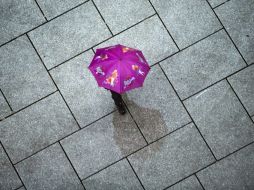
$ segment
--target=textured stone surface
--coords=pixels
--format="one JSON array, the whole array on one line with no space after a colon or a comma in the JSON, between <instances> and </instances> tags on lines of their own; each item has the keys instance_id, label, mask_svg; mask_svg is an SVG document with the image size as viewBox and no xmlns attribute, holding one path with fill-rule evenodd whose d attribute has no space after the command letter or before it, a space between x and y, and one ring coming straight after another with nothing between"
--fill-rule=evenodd
<instances>
[{"instance_id":1,"label":"textured stone surface","mask_svg":"<svg viewBox=\"0 0 254 190\"><path fill-rule=\"evenodd\" d=\"M54 85L44 67L40 60L26 36L23 36L5 45L0 48L0 83L1 89L5 95L7 99L14 111L18 110L36 101L52 92L56 90Z\"/></svg>"},{"instance_id":2,"label":"textured stone surface","mask_svg":"<svg viewBox=\"0 0 254 190\"><path fill-rule=\"evenodd\" d=\"M253 123L240 103L227 82L226 81L222 81L192 97L184 102L191 115L216 157L217 158L221 158L236 150L249 143L253 141L254 137L254 127Z\"/></svg>"},{"instance_id":3,"label":"textured stone surface","mask_svg":"<svg viewBox=\"0 0 254 190\"><path fill-rule=\"evenodd\" d=\"M10 108L7 103L4 97L0 91L0 120L4 118L6 116L10 114L11 114L11 112Z\"/></svg>"},{"instance_id":4,"label":"textured stone surface","mask_svg":"<svg viewBox=\"0 0 254 190\"><path fill-rule=\"evenodd\" d=\"M22 187L17 190L27 190L23 187Z\"/></svg>"},{"instance_id":5,"label":"textured stone surface","mask_svg":"<svg viewBox=\"0 0 254 190\"><path fill-rule=\"evenodd\" d=\"M46 24L36 29L29 33L29 37L30 36L36 48L40 54L47 68L50 68L58 64L87 49L111 36L106 26L103 22L96 9L93 5L91 1L89 1L81 6Z\"/></svg>"},{"instance_id":6,"label":"textured stone surface","mask_svg":"<svg viewBox=\"0 0 254 190\"><path fill-rule=\"evenodd\" d=\"M155 63L178 51L175 45L161 22L157 16L154 16L150 18L130 29L124 32L101 44L94 49L99 48L106 46L114 45L116 44L120 44L135 48L142 50L143 54L150 65Z\"/></svg>"},{"instance_id":7,"label":"textured stone surface","mask_svg":"<svg viewBox=\"0 0 254 190\"><path fill-rule=\"evenodd\" d=\"M208 1L212 7L215 7L229 0L208 0Z\"/></svg>"},{"instance_id":8,"label":"textured stone surface","mask_svg":"<svg viewBox=\"0 0 254 190\"><path fill-rule=\"evenodd\" d=\"M117 0L119 1L109 0L106 1L102 0L94 0L95 3L112 32L115 34L129 27L155 13L155 12L149 2L150 1L144 0Z\"/></svg>"},{"instance_id":9,"label":"textured stone surface","mask_svg":"<svg viewBox=\"0 0 254 190\"><path fill-rule=\"evenodd\" d=\"M159 66L155 65L150 71L142 88L131 91L128 92L124 99L128 106L132 115L139 126L141 130L148 142L151 142L163 136L184 125L191 121L188 115L162 71Z\"/></svg>"},{"instance_id":10,"label":"textured stone surface","mask_svg":"<svg viewBox=\"0 0 254 190\"><path fill-rule=\"evenodd\" d=\"M0 189L3 190L8 190L15 189L21 186L22 184L19 178L18 177L17 173L15 171L1 145L0 146L0 182Z\"/></svg>"},{"instance_id":11,"label":"textured stone surface","mask_svg":"<svg viewBox=\"0 0 254 190\"><path fill-rule=\"evenodd\" d=\"M232 0L215 9L216 13L224 26L240 51L247 62L249 64L254 62L254 29L253 31L254 25L254 5L253 0L241 0L243 1L236 0Z\"/></svg>"},{"instance_id":12,"label":"textured stone surface","mask_svg":"<svg viewBox=\"0 0 254 190\"><path fill-rule=\"evenodd\" d=\"M171 187L165 190L202 190L202 187L195 176L191 176L184 180Z\"/></svg>"},{"instance_id":13,"label":"textured stone surface","mask_svg":"<svg viewBox=\"0 0 254 190\"><path fill-rule=\"evenodd\" d=\"M21 0L17 1L13 0L5 1L6 0L1 0L0 5L0 45L10 40L43 23L45 20L39 9L36 4L35 1L31 0Z\"/></svg>"},{"instance_id":14,"label":"textured stone surface","mask_svg":"<svg viewBox=\"0 0 254 190\"><path fill-rule=\"evenodd\" d=\"M72 135L61 141L61 145L62 144L67 154L74 166L79 176L83 179L129 154L142 147L146 144L134 122L131 118L129 114L123 116L118 114L118 112L114 112L114 113L107 116L91 125Z\"/></svg>"},{"instance_id":15,"label":"textured stone surface","mask_svg":"<svg viewBox=\"0 0 254 190\"><path fill-rule=\"evenodd\" d=\"M47 0L37 0L38 3L43 12L47 19L51 19L68 10L88 0L53 0L55 1Z\"/></svg>"},{"instance_id":16,"label":"textured stone surface","mask_svg":"<svg viewBox=\"0 0 254 190\"><path fill-rule=\"evenodd\" d=\"M84 190L82 185L70 164L59 144L55 144L25 160L19 163L15 166L17 169L27 189L28 190L38 190L53 189L57 190L64 189L80 190Z\"/></svg>"},{"instance_id":17,"label":"textured stone surface","mask_svg":"<svg viewBox=\"0 0 254 190\"><path fill-rule=\"evenodd\" d=\"M70 113L61 97L58 93L56 93L42 100L20 112L0 122L0 139L4 146L12 161L15 163L24 158L47 146L61 138L69 134L78 129L78 127L75 121Z\"/></svg>"},{"instance_id":18,"label":"textured stone surface","mask_svg":"<svg viewBox=\"0 0 254 190\"><path fill-rule=\"evenodd\" d=\"M190 47L179 53L160 63L165 72L175 88L181 98L182 99L186 98L199 91L203 89L217 81L242 68L246 65L240 55L235 48L233 44L230 40L225 31L222 30L215 34Z\"/></svg>"},{"instance_id":19,"label":"textured stone surface","mask_svg":"<svg viewBox=\"0 0 254 190\"><path fill-rule=\"evenodd\" d=\"M93 56L93 51L89 51L85 53L58 67L50 71L53 78L64 97L74 114L77 120L81 127L83 127L98 119L106 114L110 113L114 108L114 104L111 98L111 93L103 88L99 88L97 83L90 71L89 72L88 66Z\"/></svg>"},{"instance_id":20,"label":"textured stone surface","mask_svg":"<svg viewBox=\"0 0 254 190\"><path fill-rule=\"evenodd\" d=\"M254 115L254 65L251 65L251 66L237 73L229 78L229 81L236 93L245 107L249 113L250 115Z\"/></svg>"},{"instance_id":21,"label":"textured stone surface","mask_svg":"<svg viewBox=\"0 0 254 190\"><path fill-rule=\"evenodd\" d=\"M124 160L120 161L106 169L83 181L84 185L87 190L143 190L143 189L135 174L131 168L131 167L125 158Z\"/></svg>"},{"instance_id":22,"label":"textured stone surface","mask_svg":"<svg viewBox=\"0 0 254 190\"><path fill-rule=\"evenodd\" d=\"M201 39L214 32L222 27L206 1L202 0L187 0L189 1L181 0L161 1L159 0L151 0L152 3L170 32L172 36L175 40L180 49L185 47Z\"/></svg>"},{"instance_id":23,"label":"textured stone surface","mask_svg":"<svg viewBox=\"0 0 254 190\"><path fill-rule=\"evenodd\" d=\"M235 190L250 190L254 189L254 144L252 144L222 160L213 165L212 165L198 173L198 177L206 190L222 190L226 189Z\"/></svg>"},{"instance_id":24,"label":"textured stone surface","mask_svg":"<svg viewBox=\"0 0 254 190\"><path fill-rule=\"evenodd\" d=\"M144 186L146 190L156 190L163 189L175 183L181 179L195 172L213 162L214 158L199 134L198 131L192 123L186 126L150 145L128 157L141 182Z\"/></svg>"}]
</instances>

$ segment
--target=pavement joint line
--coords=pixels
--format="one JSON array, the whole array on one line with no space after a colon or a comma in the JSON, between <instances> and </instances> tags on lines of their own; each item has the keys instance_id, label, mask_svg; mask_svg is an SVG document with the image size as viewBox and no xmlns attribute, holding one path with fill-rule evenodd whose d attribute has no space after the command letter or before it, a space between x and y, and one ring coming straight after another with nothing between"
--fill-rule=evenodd
<instances>
[{"instance_id":1,"label":"pavement joint line","mask_svg":"<svg viewBox=\"0 0 254 190\"><path fill-rule=\"evenodd\" d=\"M142 183L136 172L130 162L128 158L126 158L127 161L135 175L143 189L144 190L145 190L145 188Z\"/></svg>"},{"instance_id":2,"label":"pavement joint line","mask_svg":"<svg viewBox=\"0 0 254 190\"><path fill-rule=\"evenodd\" d=\"M11 111L13 112L13 110L11 106L3 92L1 88L0 89L0 94L2 94L2 96L3 96Z\"/></svg>"},{"instance_id":3,"label":"pavement joint line","mask_svg":"<svg viewBox=\"0 0 254 190\"><path fill-rule=\"evenodd\" d=\"M252 64L250 64L246 66L245 66L242 68L228 75L217 81L202 89L194 93L186 98L182 99L182 101L185 101L191 98L192 97L196 96L196 95L212 86L232 76L245 69L249 67L254 64L253 62Z\"/></svg>"},{"instance_id":4,"label":"pavement joint line","mask_svg":"<svg viewBox=\"0 0 254 190\"><path fill-rule=\"evenodd\" d=\"M34 0L41 13L47 22L48 22L48 20L40 6L37 1L38 0Z\"/></svg>"},{"instance_id":5,"label":"pavement joint line","mask_svg":"<svg viewBox=\"0 0 254 190\"><path fill-rule=\"evenodd\" d=\"M212 8L215 9L220 6L230 1L231 0L228 0Z\"/></svg>"},{"instance_id":6,"label":"pavement joint line","mask_svg":"<svg viewBox=\"0 0 254 190\"><path fill-rule=\"evenodd\" d=\"M59 91L57 90L54 91L45 96L41 98L26 106L16 111L15 111L12 113L6 116L3 120L9 118L11 116L16 114L29 107L33 105L34 104L35 104L40 101L44 99L57 92Z\"/></svg>"},{"instance_id":7,"label":"pavement joint line","mask_svg":"<svg viewBox=\"0 0 254 190\"><path fill-rule=\"evenodd\" d=\"M206 145L208 149L209 149L215 160L217 160L217 159L214 154L212 150L204 137L200 131L194 120L186 107L184 103L181 99L174 87L170 81L162 67L161 67L159 63L159 66L166 78L173 89L176 95L184 108L186 112L189 116L189 117L194 124L199 133Z\"/></svg>"},{"instance_id":8,"label":"pavement joint line","mask_svg":"<svg viewBox=\"0 0 254 190\"><path fill-rule=\"evenodd\" d=\"M233 40L223 24L218 16L215 11L209 3L208 0L206 0L206 1L210 7L214 14L217 18L221 25L225 31L227 35L233 44L240 55L244 61L246 65L248 65L247 62L243 56Z\"/></svg>"},{"instance_id":9,"label":"pavement joint line","mask_svg":"<svg viewBox=\"0 0 254 190\"><path fill-rule=\"evenodd\" d=\"M24 182L23 182L21 177L14 165L7 152L2 142L0 140L0 146L2 146L3 150L7 157L12 166L20 181L23 187L24 186L25 188Z\"/></svg>"},{"instance_id":10,"label":"pavement joint line","mask_svg":"<svg viewBox=\"0 0 254 190\"><path fill-rule=\"evenodd\" d=\"M144 139L147 145L149 144L147 140L139 127L139 126L131 113L127 105L123 99L123 101L127 110L135 124L138 129L140 133Z\"/></svg>"},{"instance_id":11,"label":"pavement joint line","mask_svg":"<svg viewBox=\"0 0 254 190\"><path fill-rule=\"evenodd\" d=\"M226 77L226 80L230 87L233 92L242 106L249 117L253 124L254 124L254 121L253 121L251 116L244 105L236 92L228 79ZM254 125L253 126L254 128Z\"/></svg>"},{"instance_id":12,"label":"pavement joint line","mask_svg":"<svg viewBox=\"0 0 254 190\"><path fill-rule=\"evenodd\" d=\"M85 190L86 190L86 189L83 183L82 182L82 181L76 170L68 156L60 142L58 140L58 143L60 146L65 155L65 156L69 162L71 166L79 180L84 189Z\"/></svg>"},{"instance_id":13,"label":"pavement joint line","mask_svg":"<svg viewBox=\"0 0 254 190\"><path fill-rule=\"evenodd\" d=\"M172 39L178 50L179 52L180 49L173 37L169 31L165 24L161 18L159 14L152 3L151 2L150 0L148 0L148 1L154 10L159 19L163 25L171 39Z\"/></svg>"},{"instance_id":14,"label":"pavement joint line","mask_svg":"<svg viewBox=\"0 0 254 190\"><path fill-rule=\"evenodd\" d=\"M205 40L207 38L220 31L224 29L222 28L218 30L216 30L216 31L201 39L186 47L168 56L159 61L158 61L150 66L151 67L152 67L160 63L161 62L162 62L167 59L185 50L189 48L202 41L203 40Z\"/></svg>"},{"instance_id":15,"label":"pavement joint line","mask_svg":"<svg viewBox=\"0 0 254 190\"><path fill-rule=\"evenodd\" d=\"M34 49L41 62L45 68L45 69L50 77L51 79L58 91L66 105L72 116L76 122L77 126L80 128L81 128L80 125L77 120L75 116L67 103L67 102L63 96L55 81L54 82L53 78L50 73L47 69L47 68L38 52L30 38L28 34L26 34L26 35Z\"/></svg>"},{"instance_id":16,"label":"pavement joint line","mask_svg":"<svg viewBox=\"0 0 254 190\"><path fill-rule=\"evenodd\" d=\"M240 151L248 146L251 146L249 145L254 144L254 141L236 150L221 158L216 161L215 161L200 169L195 172L194 172L178 181L163 189L164 190L166 190L171 187L181 182L191 176L198 173L203 170L217 163L222 160L227 158L228 157L229 157L234 154Z\"/></svg>"},{"instance_id":17,"label":"pavement joint line","mask_svg":"<svg viewBox=\"0 0 254 190\"><path fill-rule=\"evenodd\" d=\"M91 0L91 1L93 5L96 9L104 23L108 29L111 34L111 36L115 36L114 35L107 23L100 12L98 8L94 2L93 0Z\"/></svg>"},{"instance_id":18,"label":"pavement joint line","mask_svg":"<svg viewBox=\"0 0 254 190\"><path fill-rule=\"evenodd\" d=\"M19 187L14 189L14 190L18 190L23 187L26 188L22 185L20 186Z\"/></svg>"},{"instance_id":19,"label":"pavement joint line","mask_svg":"<svg viewBox=\"0 0 254 190\"><path fill-rule=\"evenodd\" d=\"M197 173L194 174L194 175L198 181L201 186L203 190L205 190L204 186L203 185L197 175Z\"/></svg>"}]
</instances>

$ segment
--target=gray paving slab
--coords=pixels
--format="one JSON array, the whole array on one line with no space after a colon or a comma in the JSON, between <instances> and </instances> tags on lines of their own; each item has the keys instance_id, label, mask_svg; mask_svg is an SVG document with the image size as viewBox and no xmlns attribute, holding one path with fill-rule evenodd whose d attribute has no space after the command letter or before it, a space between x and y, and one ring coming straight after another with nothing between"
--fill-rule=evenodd
<instances>
[{"instance_id":1,"label":"gray paving slab","mask_svg":"<svg viewBox=\"0 0 254 190\"><path fill-rule=\"evenodd\" d=\"M15 163L40 150L78 129L77 125L64 102L59 94L56 93L40 101L10 117L0 122L0 139L8 154L13 162Z\"/></svg>"},{"instance_id":2,"label":"gray paving slab","mask_svg":"<svg viewBox=\"0 0 254 190\"><path fill-rule=\"evenodd\" d=\"M88 49L102 41L111 36L111 35L96 9L93 5L91 1L90 1L73 10L34 30L28 33L29 35L44 62L48 69L63 62L87 49Z\"/></svg>"},{"instance_id":3,"label":"gray paving slab","mask_svg":"<svg viewBox=\"0 0 254 190\"><path fill-rule=\"evenodd\" d=\"M172 83L180 97L184 99L205 88L219 80L229 75L246 66L244 61L236 49L224 30L222 30L205 39L160 63L167 76Z\"/></svg>"},{"instance_id":4,"label":"gray paving slab","mask_svg":"<svg viewBox=\"0 0 254 190\"><path fill-rule=\"evenodd\" d=\"M141 185L131 167L126 159L124 159L94 175L83 181L84 187L85 185L86 190L143 190L143 189Z\"/></svg>"},{"instance_id":5,"label":"gray paving slab","mask_svg":"<svg viewBox=\"0 0 254 190\"><path fill-rule=\"evenodd\" d=\"M128 157L130 162L146 190L158 190L163 189L175 183L185 177L189 176L189 175L214 162L214 158L203 140L195 126L192 123L186 126L146 147L142 149Z\"/></svg>"},{"instance_id":6,"label":"gray paving slab","mask_svg":"<svg viewBox=\"0 0 254 190\"><path fill-rule=\"evenodd\" d=\"M114 34L115 34L125 29L150 16L155 13L155 12L149 2L150 1L144 0L117 0L119 1L109 0L105 1L101 0L94 0L95 3L106 22L113 33Z\"/></svg>"},{"instance_id":7,"label":"gray paving slab","mask_svg":"<svg viewBox=\"0 0 254 190\"><path fill-rule=\"evenodd\" d=\"M127 92L127 95L123 97L130 111L145 137L148 142L151 142L163 136L184 125L190 122L191 120L188 115L182 104L168 81L162 71L158 65L155 65L150 71L146 79L143 87L132 91Z\"/></svg>"},{"instance_id":8,"label":"gray paving slab","mask_svg":"<svg viewBox=\"0 0 254 190\"><path fill-rule=\"evenodd\" d=\"M147 60L150 65L155 63L178 51L178 50L173 41L169 35L161 22L156 15L152 17L120 34L101 44L94 49L113 45L120 44L139 49L142 51Z\"/></svg>"},{"instance_id":9,"label":"gray paving slab","mask_svg":"<svg viewBox=\"0 0 254 190\"><path fill-rule=\"evenodd\" d=\"M253 31L254 25L254 5L253 0L244 0L240 1L236 0L232 0L215 9L216 13L224 26L240 51L247 62L249 64L254 62L254 29Z\"/></svg>"},{"instance_id":10,"label":"gray paving slab","mask_svg":"<svg viewBox=\"0 0 254 190\"><path fill-rule=\"evenodd\" d=\"M174 39L179 47L181 49L192 44L214 32L222 27L215 15L206 1L202 0L187 0L189 1L181 0L173 0L169 1L151 0L152 3L171 34Z\"/></svg>"},{"instance_id":11,"label":"gray paving slab","mask_svg":"<svg viewBox=\"0 0 254 190\"><path fill-rule=\"evenodd\" d=\"M208 0L208 1L212 7L215 7L229 0Z\"/></svg>"},{"instance_id":12,"label":"gray paving slab","mask_svg":"<svg viewBox=\"0 0 254 190\"><path fill-rule=\"evenodd\" d=\"M83 179L96 172L111 164L142 147L146 144L142 136L139 131L134 122L131 118L129 114L123 115L119 115L118 111L113 113L107 116L91 125L72 135L62 140L61 142L67 154L74 166L77 172L81 179Z\"/></svg>"},{"instance_id":13,"label":"gray paving slab","mask_svg":"<svg viewBox=\"0 0 254 190\"><path fill-rule=\"evenodd\" d=\"M167 190L203 190L202 186L201 186L196 177L192 175L193 176L191 176L184 180L171 187L166 189Z\"/></svg>"},{"instance_id":14,"label":"gray paving slab","mask_svg":"<svg viewBox=\"0 0 254 190\"><path fill-rule=\"evenodd\" d=\"M6 116L12 113L12 112L9 106L1 92L0 93L0 120L4 118Z\"/></svg>"},{"instance_id":15,"label":"gray paving slab","mask_svg":"<svg viewBox=\"0 0 254 190\"><path fill-rule=\"evenodd\" d=\"M235 190L252 190L254 187L254 144L252 144L222 160L216 163L201 171L197 174L201 182L206 190L222 190L226 189Z\"/></svg>"},{"instance_id":16,"label":"gray paving slab","mask_svg":"<svg viewBox=\"0 0 254 190\"><path fill-rule=\"evenodd\" d=\"M36 53L26 36L23 36L5 45L0 48L0 71L1 69L0 81L1 89L5 95L13 110L16 111L30 104L51 93L56 90L56 88L53 83Z\"/></svg>"},{"instance_id":17,"label":"gray paving slab","mask_svg":"<svg viewBox=\"0 0 254 190\"><path fill-rule=\"evenodd\" d=\"M56 190L65 189L80 190L84 190L84 189L78 177L74 171L59 144L55 144L25 160L19 163L15 166L17 170L20 175L23 182L27 189L28 190L39 190L52 189Z\"/></svg>"},{"instance_id":18,"label":"gray paving slab","mask_svg":"<svg viewBox=\"0 0 254 190\"><path fill-rule=\"evenodd\" d=\"M227 82L226 81L222 81L190 98L185 101L184 102L190 114L206 140L208 144L211 148L217 159L219 159L231 153L249 143L253 141L254 137L254 127L253 123L240 103Z\"/></svg>"},{"instance_id":19,"label":"gray paving slab","mask_svg":"<svg viewBox=\"0 0 254 190\"><path fill-rule=\"evenodd\" d=\"M29 1L25 0L13 1L15 0L6 1L2 0L1 2L0 11L0 45L5 43L14 38L20 35L45 22L45 20L39 9L36 4L35 1Z\"/></svg>"},{"instance_id":20,"label":"gray paving slab","mask_svg":"<svg viewBox=\"0 0 254 190\"><path fill-rule=\"evenodd\" d=\"M81 127L83 127L87 125L105 115L113 111L115 108L114 104L111 98L111 93L104 89L99 87L94 77L88 69L88 66L93 57L93 53L90 49L89 51L50 71L53 78L72 111Z\"/></svg>"},{"instance_id":21,"label":"gray paving slab","mask_svg":"<svg viewBox=\"0 0 254 190\"><path fill-rule=\"evenodd\" d=\"M228 78L229 81L236 93L247 110L250 115L254 115L254 65L251 65L251 66L243 70Z\"/></svg>"},{"instance_id":22,"label":"gray paving slab","mask_svg":"<svg viewBox=\"0 0 254 190\"><path fill-rule=\"evenodd\" d=\"M78 5L88 0L54 0L55 1L47 0L37 0L38 3L43 12L47 19L51 19L61 14Z\"/></svg>"},{"instance_id":23,"label":"gray paving slab","mask_svg":"<svg viewBox=\"0 0 254 190\"><path fill-rule=\"evenodd\" d=\"M3 147L0 145L0 181L0 189L3 190L12 190L17 188L21 186L22 184L18 176L10 162L5 152L4 151Z\"/></svg>"}]
</instances>

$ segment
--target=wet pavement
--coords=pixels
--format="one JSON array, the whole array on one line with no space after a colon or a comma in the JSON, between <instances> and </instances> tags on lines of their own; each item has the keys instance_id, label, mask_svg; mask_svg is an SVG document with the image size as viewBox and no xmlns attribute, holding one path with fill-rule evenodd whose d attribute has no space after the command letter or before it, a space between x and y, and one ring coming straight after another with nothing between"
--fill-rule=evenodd
<instances>
[{"instance_id":1,"label":"wet pavement","mask_svg":"<svg viewBox=\"0 0 254 190\"><path fill-rule=\"evenodd\" d=\"M0 190L7 190L85 190L174 190L178 189L209 190L254 190L254 29L254 0L172 0L168 1L152 0L64 0L60 1L40 0L2 1L0 3ZM97 48L119 43L142 50L151 68L143 87L126 93L123 97L127 111L126 115L120 115L114 105L110 92L97 86L97 82L87 68Z\"/></svg>"}]
</instances>

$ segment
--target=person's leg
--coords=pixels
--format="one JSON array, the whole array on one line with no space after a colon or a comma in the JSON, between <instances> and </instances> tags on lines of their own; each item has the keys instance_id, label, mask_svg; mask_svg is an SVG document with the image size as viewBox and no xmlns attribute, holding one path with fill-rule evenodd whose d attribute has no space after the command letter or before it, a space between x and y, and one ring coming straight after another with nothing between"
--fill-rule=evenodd
<instances>
[{"instance_id":1,"label":"person's leg","mask_svg":"<svg viewBox=\"0 0 254 190\"><path fill-rule=\"evenodd\" d=\"M126 112L125 110L123 101L121 95L115 92L110 90L112 95L112 99L114 100L116 106L117 106L120 113L123 114Z\"/></svg>"}]
</instances>

